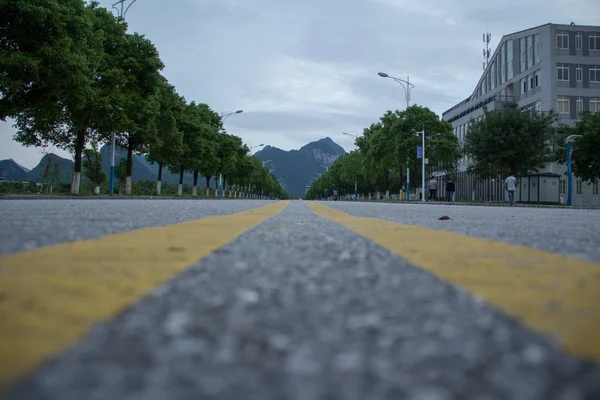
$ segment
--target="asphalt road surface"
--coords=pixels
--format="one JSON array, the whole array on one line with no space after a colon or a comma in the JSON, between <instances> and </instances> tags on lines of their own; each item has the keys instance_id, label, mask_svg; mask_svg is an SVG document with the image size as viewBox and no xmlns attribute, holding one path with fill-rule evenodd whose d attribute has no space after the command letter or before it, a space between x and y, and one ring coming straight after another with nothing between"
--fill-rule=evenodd
<instances>
[{"instance_id":1,"label":"asphalt road surface","mask_svg":"<svg viewBox=\"0 0 600 400\"><path fill-rule=\"evenodd\" d=\"M218 201L0 200L0 399L88 400L105 399L291 399L419 399L428 400L465 399L571 400L600 399L600 210L581 210L331 202L222 200Z\"/></svg>"}]
</instances>

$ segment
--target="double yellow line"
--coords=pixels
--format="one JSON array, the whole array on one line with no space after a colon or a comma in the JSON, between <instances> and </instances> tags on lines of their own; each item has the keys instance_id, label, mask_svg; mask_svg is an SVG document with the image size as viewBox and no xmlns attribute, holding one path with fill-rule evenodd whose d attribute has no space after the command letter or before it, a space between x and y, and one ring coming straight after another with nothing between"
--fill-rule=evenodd
<instances>
[{"instance_id":1,"label":"double yellow line","mask_svg":"<svg viewBox=\"0 0 600 400\"><path fill-rule=\"evenodd\" d=\"M150 228L95 239L63 244L0 257L0 386L23 376L38 366L43 360L56 355L86 334L94 323L111 318L153 289L243 233L282 211L290 203L286 201L231 215L210 217L169 226ZM485 300L532 329L542 333L556 335L568 353L600 362L599 334L600 330L600 265L574 258L455 233L367 218L360 218L314 203L307 203L317 215L340 224L384 247L415 265Z\"/></svg>"}]
</instances>

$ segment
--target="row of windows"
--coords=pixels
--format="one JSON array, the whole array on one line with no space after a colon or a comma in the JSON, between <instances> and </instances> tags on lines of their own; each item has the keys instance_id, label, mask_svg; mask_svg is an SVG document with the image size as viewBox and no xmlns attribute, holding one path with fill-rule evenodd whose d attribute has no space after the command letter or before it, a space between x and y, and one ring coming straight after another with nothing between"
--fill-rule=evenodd
<instances>
[{"instance_id":1,"label":"row of windows","mask_svg":"<svg viewBox=\"0 0 600 400\"><path fill-rule=\"evenodd\" d=\"M519 62L520 67L519 72L524 72L540 62L540 42L541 44L540 34L535 34L515 40L508 40L502 44L496 57L490 63L490 67L488 72L476 90L475 98L484 95L510 79L514 76L513 65L513 48L514 44L518 45L520 57Z\"/></svg>"},{"instance_id":2,"label":"row of windows","mask_svg":"<svg viewBox=\"0 0 600 400\"><path fill-rule=\"evenodd\" d=\"M557 63L557 81L570 81L569 66L566 64ZM589 70L589 81L592 83L600 83L600 66L591 66ZM583 66L579 64L576 68L576 74L575 72L577 82L582 82L583 78Z\"/></svg>"},{"instance_id":3,"label":"row of windows","mask_svg":"<svg viewBox=\"0 0 600 400\"><path fill-rule=\"evenodd\" d=\"M558 113L565 114L570 114L571 110L571 99L566 96L557 96L557 109ZM589 107L589 111L594 112L600 112L600 98L590 98ZM575 102L576 112L578 113L584 110L584 105L583 98L579 97Z\"/></svg>"},{"instance_id":4,"label":"row of windows","mask_svg":"<svg viewBox=\"0 0 600 400\"><path fill-rule=\"evenodd\" d=\"M557 49L569 49L569 34L565 32L560 32L556 34L556 45ZM594 51L600 51L600 33L594 33L589 36L589 50ZM583 36L581 32L578 32L575 37L575 50L583 50Z\"/></svg>"},{"instance_id":5,"label":"row of windows","mask_svg":"<svg viewBox=\"0 0 600 400\"><path fill-rule=\"evenodd\" d=\"M520 80L521 94L525 94L526 92L534 89L535 88L540 86L540 70L538 70L531 74L529 76L525 77Z\"/></svg>"}]
</instances>

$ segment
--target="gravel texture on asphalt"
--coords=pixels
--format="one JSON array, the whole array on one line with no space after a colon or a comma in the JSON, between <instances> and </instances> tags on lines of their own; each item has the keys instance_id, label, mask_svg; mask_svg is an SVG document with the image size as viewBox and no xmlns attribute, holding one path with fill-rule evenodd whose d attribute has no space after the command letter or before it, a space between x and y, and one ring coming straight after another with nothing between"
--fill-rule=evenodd
<instances>
[{"instance_id":1,"label":"gravel texture on asphalt","mask_svg":"<svg viewBox=\"0 0 600 400\"><path fill-rule=\"evenodd\" d=\"M206 399L293 400L338 399L358 400L399 399L440 400L453 399L572 400L600 398L600 366L563 356L551 340L530 331L479 300L421 270L336 223L317 217L303 202L292 202L284 211L226 245L117 316L114 320L97 324L87 338L44 366L2 398L14 400L181 399Z\"/></svg>"},{"instance_id":2,"label":"gravel texture on asphalt","mask_svg":"<svg viewBox=\"0 0 600 400\"><path fill-rule=\"evenodd\" d=\"M355 216L373 218L432 228L438 230L445 230L535 248L542 250L565 254L591 261L600 261L600 210L583 210L532 208L522 208L445 205L365 203L328 201L319 203ZM438 220L442 216L449 216L451 220Z\"/></svg>"},{"instance_id":3,"label":"gravel texture on asphalt","mask_svg":"<svg viewBox=\"0 0 600 400\"><path fill-rule=\"evenodd\" d=\"M76 200L30 200L26 201L12 200L0 201L0 255L61 243L94 238L148 227L168 225L215 215L230 214L255 208L269 204L274 201L250 200L217 200L189 201L167 200Z\"/></svg>"}]
</instances>

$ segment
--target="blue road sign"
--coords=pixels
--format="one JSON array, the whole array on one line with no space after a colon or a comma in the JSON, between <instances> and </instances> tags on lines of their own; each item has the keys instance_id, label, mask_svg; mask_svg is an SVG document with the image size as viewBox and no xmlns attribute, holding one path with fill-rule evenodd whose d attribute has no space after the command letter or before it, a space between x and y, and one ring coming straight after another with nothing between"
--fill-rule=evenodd
<instances>
[{"instance_id":1,"label":"blue road sign","mask_svg":"<svg viewBox=\"0 0 600 400\"><path fill-rule=\"evenodd\" d=\"M423 157L423 150L422 146L417 146L417 159L422 159Z\"/></svg>"}]
</instances>

